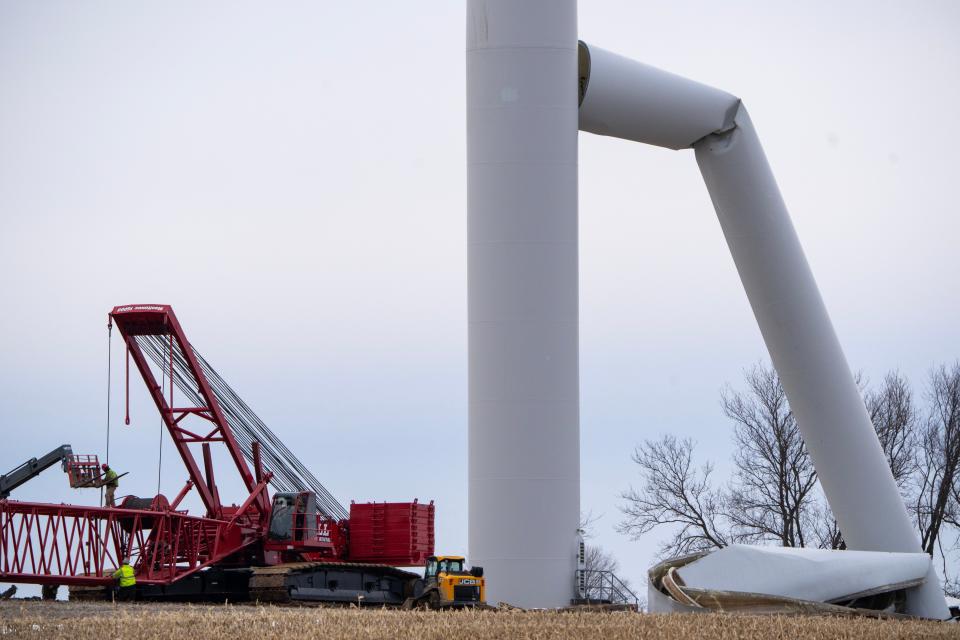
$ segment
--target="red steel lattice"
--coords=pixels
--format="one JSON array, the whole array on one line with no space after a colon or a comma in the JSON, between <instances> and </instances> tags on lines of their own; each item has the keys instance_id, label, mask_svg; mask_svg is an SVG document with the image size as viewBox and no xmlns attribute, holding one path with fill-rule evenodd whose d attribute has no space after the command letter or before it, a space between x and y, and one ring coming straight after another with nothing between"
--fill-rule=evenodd
<instances>
[{"instance_id":1,"label":"red steel lattice","mask_svg":"<svg viewBox=\"0 0 960 640\"><path fill-rule=\"evenodd\" d=\"M8 581L73 585L108 584L112 582L111 574L125 555L131 556L139 583L169 583L226 558L258 540L256 529L246 518L232 521L195 517L176 511L156 511L31 503L0 500L0 581Z\"/></svg>"}]
</instances>

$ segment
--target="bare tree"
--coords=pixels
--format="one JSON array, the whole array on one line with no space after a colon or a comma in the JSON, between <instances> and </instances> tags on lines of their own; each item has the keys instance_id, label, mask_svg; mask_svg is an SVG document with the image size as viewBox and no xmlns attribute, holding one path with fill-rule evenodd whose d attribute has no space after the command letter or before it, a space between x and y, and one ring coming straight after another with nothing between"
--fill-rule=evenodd
<instances>
[{"instance_id":1,"label":"bare tree","mask_svg":"<svg viewBox=\"0 0 960 640\"><path fill-rule=\"evenodd\" d=\"M916 496L913 502L913 510L920 532L923 550L932 555L938 548L938 544L944 525L958 526L958 487L960 464L960 361L949 368L942 366L931 372L928 393L930 413L921 430L919 441L916 480Z\"/></svg>"},{"instance_id":2,"label":"bare tree","mask_svg":"<svg viewBox=\"0 0 960 640\"><path fill-rule=\"evenodd\" d=\"M585 570L593 572L606 572L617 573L620 568L619 562L613 554L607 551L598 545L592 544L587 544L585 552ZM621 579L624 583L628 584L627 580Z\"/></svg>"},{"instance_id":3,"label":"bare tree","mask_svg":"<svg viewBox=\"0 0 960 640\"><path fill-rule=\"evenodd\" d=\"M690 440L680 440L668 435L656 441L646 441L633 452L632 459L640 467L643 484L639 490L632 487L621 494L624 504L620 507L624 517L617 527L618 531L636 539L657 527L670 526L673 530L673 536L661 546L660 555L683 554L710 548L727 546L729 538L722 531L725 498L722 492L712 487L710 479L713 467L708 463L698 467L694 462L694 443Z\"/></svg>"},{"instance_id":4,"label":"bare tree","mask_svg":"<svg viewBox=\"0 0 960 640\"><path fill-rule=\"evenodd\" d=\"M593 527L599 518L599 516L595 516L592 511L585 512L581 511L579 516L578 531L585 540L593 537Z\"/></svg>"},{"instance_id":5,"label":"bare tree","mask_svg":"<svg viewBox=\"0 0 960 640\"><path fill-rule=\"evenodd\" d=\"M878 390L865 392L865 404L897 484L903 489L907 484L916 466L915 447L917 443L918 413L914 404L912 392L905 378L896 370L885 375L882 385Z\"/></svg>"},{"instance_id":6,"label":"bare tree","mask_svg":"<svg viewBox=\"0 0 960 640\"><path fill-rule=\"evenodd\" d=\"M823 549L838 550L846 549L846 543L839 528L839 525L824 497L819 501L820 507L815 518L814 533L816 546Z\"/></svg>"},{"instance_id":7,"label":"bare tree","mask_svg":"<svg viewBox=\"0 0 960 640\"><path fill-rule=\"evenodd\" d=\"M736 480L730 484L727 515L732 523L735 539L743 541L774 540L786 547L802 547L816 543L814 532L818 508L814 489L817 485L817 476L778 375L773 368L757 365L745 374L747 392L739 392L728 389L723 395L722 404L725 414L734 421Z\"/></svg>"},{"instance_id":8,"label":"bare tree","mask_svg":"<svg viewBox=\"0 0 960 640\"><path fill-rule=\"evenodd\" d=\"M599 545L588 543L586 541L593 538L593 526L599 518L593 515L592 511L580 514L579 530L585 542L585 553L584 561L585 569L591 571L604 571L615 572L619 570L619 562L613 554L605 550Z\"/></svg>"},{"instance_id":9,"label":"bare tree","mask_svg":"<svg viewBox=\"0 0 960 640\"><path fill-rule=\"evenodd\" d=\"M655 441L645 441L632 455L643 481L639 489L633 487L621 494L623 518L617 529L636 539L656 528L668 528L672 536L661 546L661 555L682 554L737 542L774 541L784 546L818 546L831 549L846 549L842 533L827 503L778 376L772 368L758 365L745 373L746 389L741 392L728 388L722 397L723 412L734 422L735 472L726 487L716 488L711 484L712 465L694 463L694 442L667 436ZM941 366L930 373L924 413L918 409L907 380L897 372L888 373L879 389L871 390L859 379L866 406L894 476L918 525L923 551L942 560L947 588L960 593L960 583L948 563L960 549L960 360L951 367Z\"/></svg>"}]
</instances>

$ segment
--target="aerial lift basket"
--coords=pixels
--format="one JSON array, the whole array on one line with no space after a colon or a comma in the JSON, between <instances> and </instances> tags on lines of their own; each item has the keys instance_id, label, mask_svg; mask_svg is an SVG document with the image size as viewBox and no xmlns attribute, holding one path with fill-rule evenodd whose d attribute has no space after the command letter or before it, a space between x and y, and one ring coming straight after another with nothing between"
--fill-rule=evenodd
<instances>
[{"instance_id":1,"label":"aerial lift basket","mask_svg":"<svg viewBox=\"0 0 960 640\"><path fill-rule=\"evenodd\" d=\"M65 462L66 470L71 488L86 488L99 486L96 481L101 477L101 468L97 455L69 455Z\"/></svg>"}]
</instances>

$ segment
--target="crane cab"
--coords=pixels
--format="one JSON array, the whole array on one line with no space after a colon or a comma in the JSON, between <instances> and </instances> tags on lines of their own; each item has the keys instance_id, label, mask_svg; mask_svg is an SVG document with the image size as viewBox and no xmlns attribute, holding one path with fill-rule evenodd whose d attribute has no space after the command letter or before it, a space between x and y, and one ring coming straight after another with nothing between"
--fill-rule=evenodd
<instances>
[{"instance_id":1,"label":"crane cab","mask_svg":"<svg viewBox=\"0 0 960 640\"><path fill-rule=\"evenodd\" d=\"M316 497L313 492L290 493L282 492L274 494L269 527L268 539L272 541L285 541L301 542L316 537L317 513Z\"/></svg>"},{"instance_id":2,"label":"crane cab","mask_svg":"<svg viewBox=\"0 0 960 640\"><path fill-rule=\"evenodd\" d=\"M302 492L282 492L274 494L271 506L271 513L264 548L275 559L267 563L330 560L342 559L346 553L346 542L340 524L323 515L318 509L316 495L310 491Z\"/></svg>"}]
</instances>

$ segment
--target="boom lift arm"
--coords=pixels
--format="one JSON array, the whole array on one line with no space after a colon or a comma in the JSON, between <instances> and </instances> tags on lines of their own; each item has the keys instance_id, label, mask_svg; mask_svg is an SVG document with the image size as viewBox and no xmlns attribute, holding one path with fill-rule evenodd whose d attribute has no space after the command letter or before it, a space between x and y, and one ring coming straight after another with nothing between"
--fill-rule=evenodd
<instances>
[{"instance_id":1,"label":"boom lift arm","mask_svg":"<svg viewBox=\"0 0 960 640\"><path fill-rule=\"evenodd\" d=\"M13 490L27 482L58 462L63 466L65 472L67 459L72 455L72 449L70 445L64 444L44 455L39 458L32 458L0 477L0 499L7 499Z\"/></svg>"}]
</instances>

